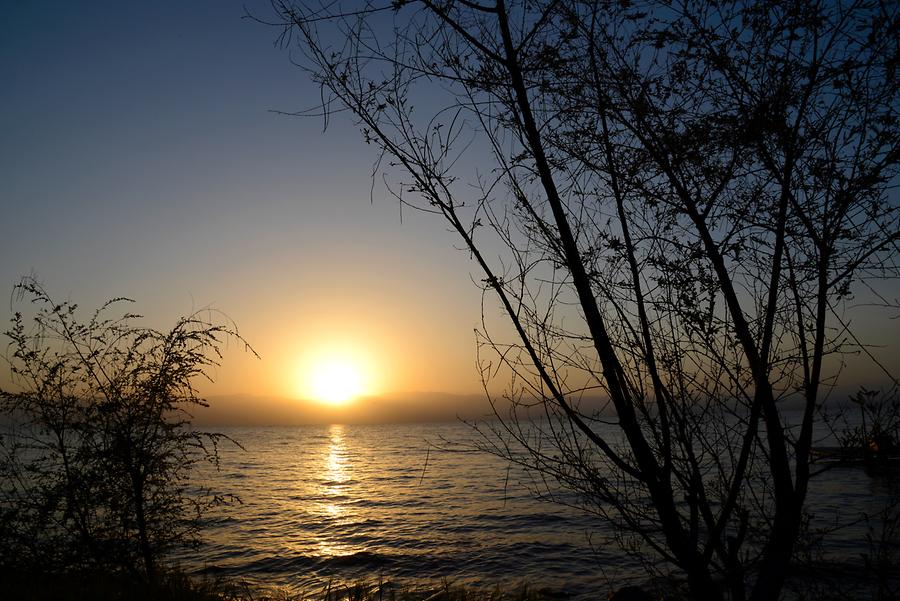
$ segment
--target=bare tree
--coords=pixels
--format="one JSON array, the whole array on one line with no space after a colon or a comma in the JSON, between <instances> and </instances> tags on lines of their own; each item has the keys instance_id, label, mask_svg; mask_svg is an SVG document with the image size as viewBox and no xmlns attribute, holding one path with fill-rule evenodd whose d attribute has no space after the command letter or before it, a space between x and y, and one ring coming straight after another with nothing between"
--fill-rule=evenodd
<instances>
[{"instance_id":1,"label":"bare tree","mask_svg":"<svg viewBox=\"0 0 900 601\"><path fill-rule=\"evenodd\" d=\"M381 150L377 166L401 204L441 215L458 234L515 330L515 340L495 339L486 328L480 341L496 354L484 363L485 374L511 373L510 410L497 408L498 426L482 426L486 448L536 470L550 493L559 485L577 493L577 504L612 521L633 547L680 569L697 599L776 599L782 589L801 522L811 472L813 433L818 408L837 379L839 353L863 348L850 327L850 298L859 290L892 307L871 283L897 275L898 207L895 191L900 144L896 71L900 53L900 5L874 1L516 1L428 0L357 4L275 1L273 5L283 44L298 41L296 61L322 86L322 115L348 110L358 119L365 140ZM782 408L789 402L802 408L799 423L787 424ZM586 401L590 396L605 400L605 411Z\"/></svg>"},{"instance_id":2,"label":"bare tree","mask_svg":"<svg viewBox=\"0 0 900 601\"><path fill-rule=\"evenodd\" d=\"M213 311L181 318L168 333L137 326L135 314L109 315L124 299L109 300L86 321L79 320L76 304L55 302L38 282L29 278L17 286L20 300L27 299L35 311L16 312L6 336L10 339L7 354L15 389L0 390L0 414L4 427L0 439L0 568L39 568L43 570L124 569L146 581L155 582L159 575L158 563L172 548L197 543L203 511L228 499L189 480L196 463L206 461L217 463L221 434L200 432L190 427L190 408L206 405L198 395L193 382L216 365L222 343L231 338L246 346L231 323L216 323Z\"/></svg>"}]
</instances>

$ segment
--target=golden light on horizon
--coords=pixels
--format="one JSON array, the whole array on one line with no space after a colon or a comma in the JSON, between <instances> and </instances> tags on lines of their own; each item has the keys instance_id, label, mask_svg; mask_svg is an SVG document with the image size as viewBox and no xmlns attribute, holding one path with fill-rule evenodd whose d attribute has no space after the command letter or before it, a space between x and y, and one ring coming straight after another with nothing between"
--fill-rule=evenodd
<instances>
[{"instance_id":1,"label":"golden light on horizon","mask_svg":"<svg viewBox=\"0 0 900 601\"><path fill-rule=\"evenodd\" d=\"M301 395L325 404L334 405L345 405L363 396L373 394L373 383L370 368L357 354L345 351L335 351L312 357L302 371L298 388Z\"/></svg>"}]
</instances>

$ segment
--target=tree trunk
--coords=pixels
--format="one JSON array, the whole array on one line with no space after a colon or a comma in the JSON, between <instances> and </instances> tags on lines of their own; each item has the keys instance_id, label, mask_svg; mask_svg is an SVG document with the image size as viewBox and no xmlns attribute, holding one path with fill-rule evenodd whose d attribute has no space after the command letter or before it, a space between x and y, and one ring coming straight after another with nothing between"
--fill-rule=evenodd
<instances>
[{"instance_id":1,"label":"tree trunk","mask_svg":"<svg viewBox=\"0 0 900 601\"><path fill-rule=\"evenodd\" d=\"M135 516L138 530L140 550L144 566L145 575L148 582L153 584L156 580L156 569L153 551L149 541L143 495L143 480L140 474L133 470L132 475L132 483L135 511Z\"/></svg>"}]
</instances>

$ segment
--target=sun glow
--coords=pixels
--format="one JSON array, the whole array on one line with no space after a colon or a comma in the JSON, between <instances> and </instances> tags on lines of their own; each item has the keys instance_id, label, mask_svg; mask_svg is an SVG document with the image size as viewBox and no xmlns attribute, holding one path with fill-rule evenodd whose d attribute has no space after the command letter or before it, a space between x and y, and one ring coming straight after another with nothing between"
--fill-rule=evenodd
<instances>
[{"instance_id":1,"label":"sun glow","mask_svg":"<svg viewBox=\"0 0 900 601\"><path fill-rule=\"evenodd\" d=\"M309 362L303 375L300 388L303 395L323 403L334 405L340 405L348 403L366 394L371 394L371 379L364 363L350 354L334 353L328 355L320 356Z\"/></svg>"}]
</instances>

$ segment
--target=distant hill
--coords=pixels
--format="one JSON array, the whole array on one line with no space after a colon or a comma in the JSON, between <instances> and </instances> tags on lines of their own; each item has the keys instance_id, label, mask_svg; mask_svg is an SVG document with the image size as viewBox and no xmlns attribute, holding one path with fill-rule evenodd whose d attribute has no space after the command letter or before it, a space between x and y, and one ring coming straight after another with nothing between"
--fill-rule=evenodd
<instances>
[{"instance_id":1,"label":"distant hill","mask_svg":"<svg viewBox=\"0 0 900 601\"><path fill-rule=\"evenodd\" d=\"M478 419L492 416L491 408L484 395L457 395L442 393L405 393L390 396L361 398L344 406L331 406L314 401L244 395L209 397L209 408L198 408L193 411L195 424L202 426L247 425L251 426L327 424L332 423L382 423L450 421L460 418L467 419Z\"/></svg>"}]
</instances>

